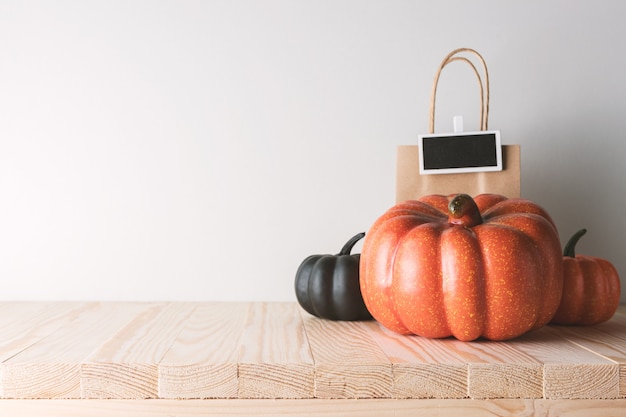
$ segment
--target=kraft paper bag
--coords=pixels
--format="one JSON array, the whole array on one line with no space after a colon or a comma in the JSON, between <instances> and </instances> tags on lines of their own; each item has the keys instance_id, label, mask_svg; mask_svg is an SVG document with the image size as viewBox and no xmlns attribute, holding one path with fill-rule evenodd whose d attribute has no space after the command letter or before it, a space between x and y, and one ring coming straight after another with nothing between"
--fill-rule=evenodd
<instances>
[{"instance_id":1,"label":"kraft paper bag","mask_svg":"<svg viewBox=\"0 0 626 417\"><path fill-rule=\"evenodd\" d=\"M502 145L503 171L421 175L419 169L419 150L417 145L404 145L397 148L396 202L417 199L425 195L438 194L446 195L460 193L465 193L473 196L484 193L490 193L501 194L510 198L520 197L521 150L519 145ZM469 64L478 78L481 96L481 130L487 130L489 106L489 83L486 63L480 54L473 49L461 48L451 52L442 62L436 74L432 90L430 106L430 126L429 133L434 133L435 100L438 81L442 69L451 62L460 61ZM483 66L485 81L485 86L476 67L468 58L456 55L463 52L468 52L478 57Z\"/></svg>"},{"instance_id":2,"label":"kraft paper bag","mask_svg":"<svg viewBox=\"0 0 626 417\"><path fill-rule=\"evenodd\" d=\"M489 193L501 194L511 198L520 197L520 145L504 145L502 149L503 171L453 174L420 175L419 168L419 153L418 146L398 146L397 155L397 175L396 202L400 202L415 199L425 195L438 194L446 195L460 193L465 193L474 196L478 194Z\"/></svg>"}]
</instances>

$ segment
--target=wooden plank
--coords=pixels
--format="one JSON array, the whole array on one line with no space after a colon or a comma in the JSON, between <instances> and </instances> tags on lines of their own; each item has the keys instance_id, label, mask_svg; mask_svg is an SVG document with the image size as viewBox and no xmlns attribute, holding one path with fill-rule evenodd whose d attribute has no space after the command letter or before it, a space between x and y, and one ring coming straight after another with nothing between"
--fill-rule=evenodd
<instances>
[{"instance_id":1,"label":"wooden plank","mask_svg":"<svg viewBox=\"0 0 626 417\"><path fill-rule=\"evenodd\" d=\"M0 343L4 344L4 342L14 336L15 331L15 327L18 327L17 333L19 334L23 331L21 328L25 322L28 322L39 315L45 310L50 307L50 303L46 302L12 302L2 301L0 304ZM55 305L61 304L60 302Z\"/></svg>"},{"instance_id":2,"label":"wooden plank","mask_svg":"<svg viewBox=\"0 0 626 417\"><path fill-rule=\"evenodd\" d=\"M482 340L467 342L467 346L461 348L467 356L469 379L468 383L469 396L474 399L505 398L542 398L543 394L542 388L543 382L542 365L540 361L513 347L507 342L499 342Z\"/></svg>"},{"instance_id":3,"label":"wooden plank","mask_svg":"<svg viewBox=\"0 0 626 417\"><path fill-rule=\"evenodd\" d=\"M618 364L571 342L558 333L547 327L545 327L507 342L510 346L525 352L543 363L544 371L544 399L587 399L619 398L619 368Z\"/></svg>"},{"instance_id":4,"label":"wooden plank","mask_svg":"<svg viewBox=\"0 0 626 417\"><path fill-rule=\"evenodd\" d=\"M555 332L571 342L618 364L619 370L619 398L626 398L626 338L624 334L617 334L613 331L613 327L609 322L605 325L579 327L577 326L550 326L551 331Z\"/></svg>"},{"instance_id":5,"label":"wooden plank","mask_svg":"<svg viewBox=\"0 0 626 417\"><path fill-rule=\"evenodd\" d=\"M147 304L129 303L89 303L76 312L76 318L46 337L2 363L0 377L0 397L5 398L41 398L48 399L80 397L80 372L81 362L94 350L106 341L138 312L146 308Z\"/></svg>"},{"instance_id":6,"label":"wooden plank","mask_svg":"<svg viewBox=\"0 0 626 417\"><path fill-rule=\"evenodd\" d=\"M8 303L0 303L0 363L9 359L52 333L61 327L76 319L85 303L60 302L53 303L47 302L16 302Z\"/></svg>"},{"instance_id":7,"label":"wooden plank","mask_svg":"<svg viewBox=\"0 0 626 417\"><path fill-rule=\"evenodd\" d=\"M303 401L315 396L318 406L329 400L378 398L433 398L459 400L469 397L477 401L464 404L492 404L497 397L514 399L533 400L534 412L544 412L543 404L561 404L559 410L575 413L560 400L575 399L581 404L613 404L613 400L626 398L626 316L623 305L610 322L594 326L579 327L549 326L507 342L478 341L467 343L451 339L438 340L392 334L375 322L333 322L312 317L292 303L29 303L0 302L0 397L11 398L119 398L228 398L235 403L244 398L291 398ZM550 402L538 402L542 396Z\"/></svg>"},{"instance_id":8,"label":"wooden plank","mask_svg":"<svg viewBox=\"0 0 626 417\"><path fill-rule=\"evenodd\" d=\"M579 400L572 399L568 400L540 400L535 403L535 415L543 417L551 417L555 416L562 417L617 417L626 415L626 400L619 399L599 400Z\"/></svg>"},{"instance_id":9,"label":"wooden plank","mask_svg":"<svg viewBox=\"0 0 626 417\"><path fill-rule=\"evenodd\" d=\"M174 399L207 398L235 398L238 393L238 356L243 327L249 307L249 303L200 303L194 312L185 323L184 327L169 350L159 364L159 397Z\"/></svg>"},{"instance_id":10,"label":"wooden plank","mask_svg":"<svg viewBox=\"0 0 626 417\"><path fill-rule=\"evenodd\" d=\"M616 338L608 342L611 344L615 344L618 349L622 349L622 352L626 351L622 342L615 339L626 340L626 305L620 305L616 315L612 319L606 322L593 327L596 328ZM614 356L608 355L609 358L619 363L620 384L619 388L620 394L619 393L620 398L626 398L626 365L619 356ZM604 355L605 353L603 349L600 353Z\"/></svg>"},{"instance_id":11,"label":"wooden plank","mask_svg":"<svg viewBox=\"0 0 626 417\"><path fill-rule=\"evenodd\" d=\"M193 303L160 303L155 304L138 315L112 338L89 356L81 366L81 398L112 398L127 399L158 398L158 364L172 345L180 332L185 322L197 307Z\"/></svg>"},{"instance_id":12,"label":"wooden plank","mask_svg":"<svg viewBox=\"0 0 626 417\"><path fill-rule=\"evenodd\" d=\"M361 322L336 322L317 318L301 310L303 320L315 365L315 397L328 399L333 398L391 398L393 381L391 363L384 353L371 337L367 325Z\"/></svg>"},{"instance_id":13,"label":"wooden plank","mask_svg":"<svg viewBox=\"0 0 626 417\"><path fill-rule=\"evenodd\" d=\"M507 347L506 343L486 342L466 343L452 338L442 339L430 339L417 336L399 335L384 328L376 323L372 323L372 336L392 362L394 379L393 398L542 398L542 374L541 363L527 355Z\"/></svg>"},{"instance_id":14,"label":"wooden plank","mask_svg":"<svg viewBox=\"0 0 626 417\"><path fill-rule=\"evenodd\" d=\"M614 335L619 338L626 340L626 314L616 314L609 321L592 326L571 326L574 328L583 328L588 327L601 329Z\"/></svg>"},{"instance_id":15,"label":"wooden plank","mask_svg":"<svg viewBox=\"0 0 626 417\"><path fill-rule=\"evenodd\" d=\"M244 328L239 356L238 375L239 389L238 398L314 398L314 366L305 330L299 312L299 307L293 303L252 303Z\"/></svg>"},{"instance_id":16,"label":"wooden plank","mask_svg":"<svg viewBox=\"0 0 626 417\"><path fill-rule=\"evenodd\" d=\"M396 334L375 322L371 322L366 325L371 329L371 337L379 346L392 363L393 380L391 397L400 399L409 398L468 398L468 367L464 356L458 353L457 344L463 345L463 342L452 340L435 340L416 336Z\"/></svg>"},{"instance_id":17,"label":"wooden plank","mask_svg":"<svg viewBox=\"0 0 626 417\"><path fill-rule=\"evenodd\" d=\"M460 399L431 399L409 400L379 399L343 400L295 399L273 400L246 399L178 400L149 399L139 400L0 400L0 416L38 417L42 416L53 417L170 417L249 416L270 416L283 415L307 417L312 415L321 416L364 417L414 417L425 416L452 417L473 417L494 416L503 417L526 416L592 417L625 416L626 400L556 400L504 399L482 400Z\"/></svg>"}]
</instances>

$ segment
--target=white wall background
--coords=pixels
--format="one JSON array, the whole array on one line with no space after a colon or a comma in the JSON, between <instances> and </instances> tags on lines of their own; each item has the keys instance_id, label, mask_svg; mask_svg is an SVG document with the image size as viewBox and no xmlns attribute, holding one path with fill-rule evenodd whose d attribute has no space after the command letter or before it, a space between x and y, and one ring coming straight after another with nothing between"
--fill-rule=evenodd
<instances>
[{"instance_id":1,"label":"white wall background","mask_svg":"<svg viewBox=\"0 0 626 417\"><path fill-rule=\"evenodd\" d=\"M568 0L494 1L272 0L258 1L124 0L90 1L0 0L0 299L203 300L294 300L293 281L298 264L311 253L336 253L349 237L364 230L395 201L395 147L413 142L428 129L428 103L433 76L444 55L458 47L475 47L487 60L491 78L490 128L501 129L504 144L522 144L522 195L543 205L556 221L563 241L582 226L590 229L579 245L579 252L608 258L625 277L626 139L623 114L626 108L625 2ZM467 130L478 129L478 90L469 70L461 66L446 68L438 97L437 131L451 130L451 116L463 113Z\"/></svg>"}]
</instances>

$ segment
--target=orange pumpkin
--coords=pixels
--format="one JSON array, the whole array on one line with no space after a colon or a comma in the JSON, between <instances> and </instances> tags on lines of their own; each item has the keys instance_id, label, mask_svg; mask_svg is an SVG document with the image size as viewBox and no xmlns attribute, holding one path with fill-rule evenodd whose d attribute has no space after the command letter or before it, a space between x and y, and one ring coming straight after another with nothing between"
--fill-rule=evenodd
<instances>
[{"instance_id":1,"label":"orange pumpkin","mask_svg":"<svg viewBox=\"0 0 626 417\"><path fill-rule=\"evenodd\" d=\"M453 197L434 195L398 204L378 218L367 233L362 249L360 265L361 289L366 306L375 319L394 332L437 338L452 336L468 342L481 337L494 340L510 339L547 324L559 305L562 288L562 258L558 234L553 222L546 211L531 201L522 199L508 199L502 195L484 194L472 198L464 193Z\"/></svg>"},{"instance_id":2,"label":"orange pumpkin","mask_svg":"<svg viewBox=\"0 0 626 417\"><path fill-rule=\"evenodd\" d=\"M557 324L580 325L593 325L609 320L614 314L619 306L621 289L619 276L617 270L609 261L604 259L575 253L575 247L580 238L586 233L586 229L582 229L572 236L565 246L563 256L564 279L561 303L550 323Z\"/></svg>"}]
</instances>

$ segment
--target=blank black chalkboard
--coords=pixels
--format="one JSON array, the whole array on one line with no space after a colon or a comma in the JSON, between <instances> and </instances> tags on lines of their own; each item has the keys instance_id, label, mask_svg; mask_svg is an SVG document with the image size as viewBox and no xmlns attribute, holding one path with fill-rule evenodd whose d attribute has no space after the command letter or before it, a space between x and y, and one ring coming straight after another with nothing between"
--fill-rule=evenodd
<instances>
[{"instance_id":1,"label":"blank black chalkboard","mask_svg":"<svg viewBox=\"0 0 626 417\"><path fill-rule=\"evenodd\" d=\"M501 145L499 131L483 131L479 132L432 135L420 135L419 139L420 157L420 172L425 174L469 172L492 171L502 171Z\"/></svg>"}]
</instances>

